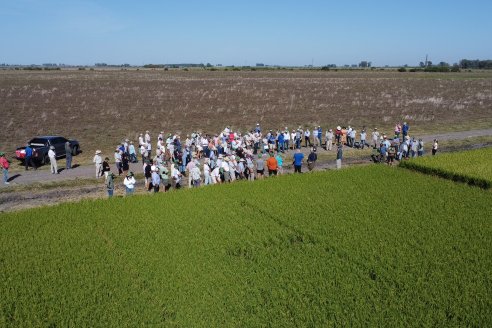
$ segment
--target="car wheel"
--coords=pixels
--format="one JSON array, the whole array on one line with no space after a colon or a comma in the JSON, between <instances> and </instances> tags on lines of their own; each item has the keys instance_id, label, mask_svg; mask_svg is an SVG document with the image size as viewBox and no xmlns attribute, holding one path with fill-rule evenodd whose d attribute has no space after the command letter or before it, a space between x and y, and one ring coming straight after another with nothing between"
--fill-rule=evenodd
<instances>
[{"instance_id":1,"label":"car wheel","mask_svg":"<svg viewBox=\"0 0 492 328\"><path fill-rule=\"evenodd\" d=\"M72 151L72 155L75 156L78 154L78 147L76 146L74 147L73 147Z\"/></svg>"}]
</instances>

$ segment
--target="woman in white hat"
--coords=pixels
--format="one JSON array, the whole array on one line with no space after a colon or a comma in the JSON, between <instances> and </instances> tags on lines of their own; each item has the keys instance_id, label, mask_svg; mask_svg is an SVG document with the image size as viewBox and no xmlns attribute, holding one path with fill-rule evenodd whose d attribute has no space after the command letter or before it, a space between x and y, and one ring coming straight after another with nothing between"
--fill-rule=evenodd
<instances>
[{"instance_id":1,"label":"woman in white hat","mask_svg":"<svg viewBox=\"0 0 492 328\"><path fill-rule=\"evenodd\" d=\"M96 150L95 155L93 159L93 163L95 163L96 171L96 178L98 178L103 175L102 168L102 157L100 156L101 152L101 150Z\"/></svg>"}]
</instances>

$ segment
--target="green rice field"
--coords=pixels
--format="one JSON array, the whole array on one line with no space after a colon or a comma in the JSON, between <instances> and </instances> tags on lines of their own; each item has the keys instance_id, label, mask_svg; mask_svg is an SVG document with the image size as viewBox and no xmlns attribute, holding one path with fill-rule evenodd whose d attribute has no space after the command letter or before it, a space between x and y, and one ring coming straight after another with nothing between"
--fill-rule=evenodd
<instances>
[{"instance_id":1,"label":"green rice field","mask_svg":"<svg viewBox=\"0 0 492 328\"><path fill-rule=\"evenodd\" d=\"M492 319L492 194L484 190L395 167L373 165L340 170L278 177L255 182L244 182L155 195L85 201L0 215L0 327L114 327L137 326L178 327L319 327L342 326L426 327L491 326Z\"/></svg>"},{"instance_id":2,"label":"green rice field","mask_svg":"<svg viewBox=\"0 0 492 328\"><path fill-rule=\"evenodd\" d=\"M428 156L422 157L408 161L403 161L399 164L403 167L429 174L436 175L448 179L456 181L463 182L481 187L487 189L492 186L492 148L482 148L474 150L458 152L438 154L437 156Z\"/></svg>"}]
</instances>

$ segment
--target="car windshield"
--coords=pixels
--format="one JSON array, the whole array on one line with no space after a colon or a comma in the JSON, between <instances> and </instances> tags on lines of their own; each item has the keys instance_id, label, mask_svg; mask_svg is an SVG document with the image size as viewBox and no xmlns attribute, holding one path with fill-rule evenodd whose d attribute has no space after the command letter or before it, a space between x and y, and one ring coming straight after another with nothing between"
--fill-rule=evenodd
<instances>
[{"instance_id":1,"label":"car windshield","mask_svg":"<svg viewBox=\"0 0 492 328\"><path fill-rule=\"evenodd\" d=\"M30 146L45 146L47 142L47 140L42 138L36 138L32 139L29 143L32 145Z\"/></svg>"}]
</instances>

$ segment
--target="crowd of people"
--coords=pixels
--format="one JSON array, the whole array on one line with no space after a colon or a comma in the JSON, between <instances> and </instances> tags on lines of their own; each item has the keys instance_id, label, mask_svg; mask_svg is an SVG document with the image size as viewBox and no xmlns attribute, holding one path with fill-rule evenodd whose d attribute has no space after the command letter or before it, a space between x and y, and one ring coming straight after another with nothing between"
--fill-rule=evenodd
<instances>
[{"instance_id":1,"label":"crowd of people","mask_svg":"<svg viewBox=\"0 0 492 328\"><path fill-rule=\"evenodd\" d=\"M365 127L358 133L355 128L338 126L335 130L329 129L323 134L323 130L319 125L311 131L304 128L262 131L260 124L256 124L255 128L243 134L228 127L219 133L212 135L194 132L182 140L179 134L165 134L161 130L153 144L149 130L140 134L136 143L126 139L114 150L114 162L118 176L123 176L126 193L132 195L136 182L134 173L129 171L130 163L142 162L142 169L145 179L145 190L158 192L162 189L165 193L172 188L179 189L184 186L195 187L213 184L228 183L240 180L253 180L284 173L285 161L291 161L295 173L301 173L306 159L301 147L309 148L309 154L306 161L309 172L315 168L318 156L317 152L319 148L329 151L336 150L337 158L337 168L341 167L344 146L359 149L373 147L372 159L378 163L385 162L391 165L394 160L423 155L424 149L423 142L409 136L409 126L406 122L402 125L396 123L394 137L390 138L384 133L380 133L376 127L369 137ZM93 160L96 165L96 178L104 176L109 195L113 195L115 174L111 173L110 158L102 159L101 151L97 150ZM433 146L433 155L437 150L437 139Z\"/></svg>"}]
</instances>

